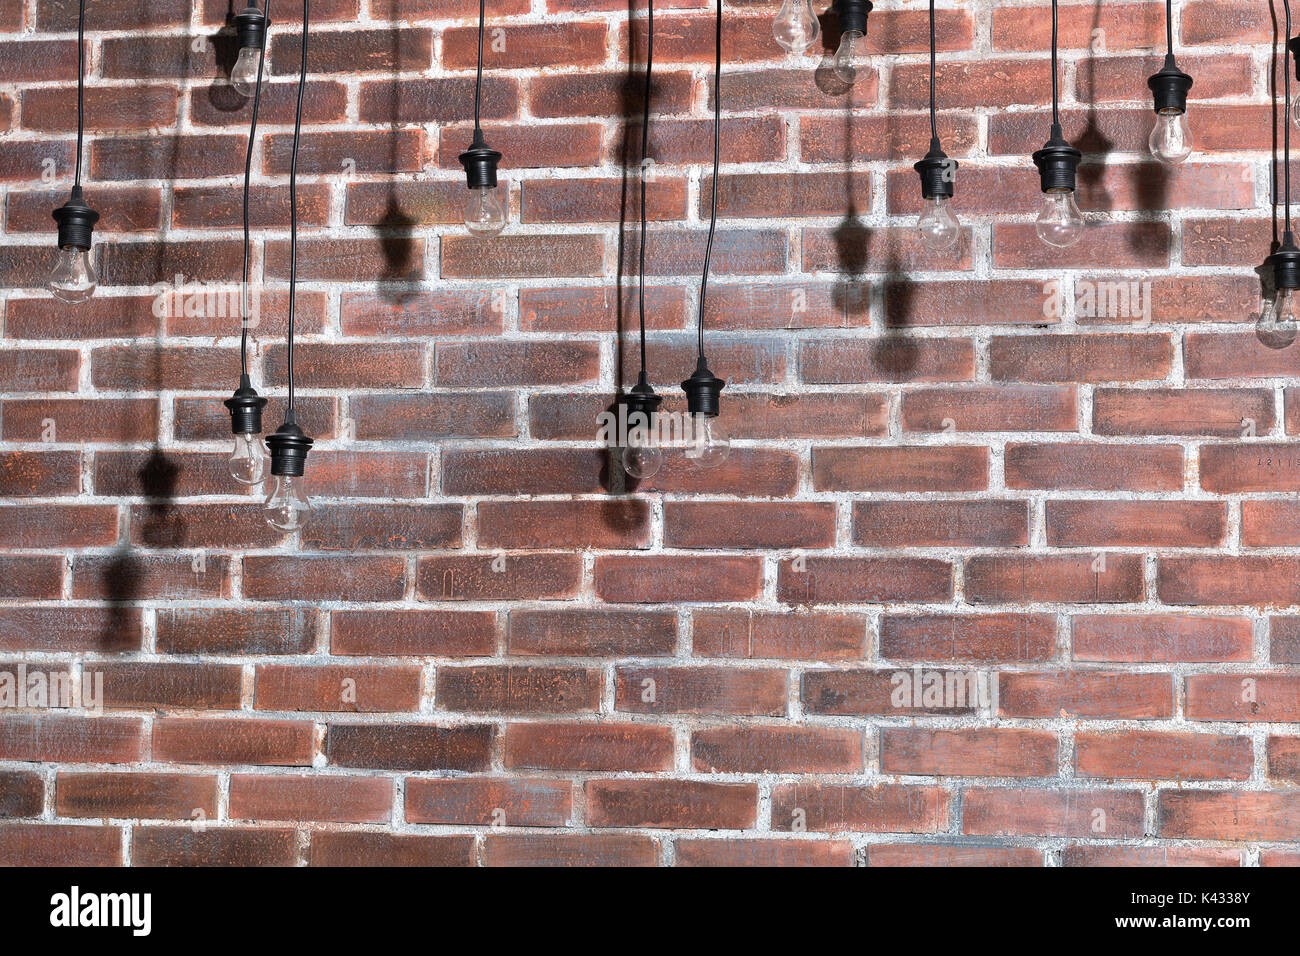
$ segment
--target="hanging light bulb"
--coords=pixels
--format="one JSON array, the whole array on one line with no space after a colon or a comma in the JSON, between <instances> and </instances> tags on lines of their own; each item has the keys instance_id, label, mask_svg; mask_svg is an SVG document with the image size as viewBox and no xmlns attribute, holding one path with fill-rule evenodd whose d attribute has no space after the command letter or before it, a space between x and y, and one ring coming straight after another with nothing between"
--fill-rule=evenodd
<instances>
[{"instance_id":1,"label":"hanging light bulb","mask_svg":"<svg viewBox=\"0 0 1300 956\"><path fill-rule=\"evenodd\" d=\"M685 455L692 464L702 468L716 467L727 460L730 449L730 438L718 420L721 392L726 383L712 374L703 354L697 358L697 367L691 377L681 384L687 396L688 414Z\"/></svg>"},{"instance_id":2,"label":"hanging light bulb","mask_svg":"<svg viewBox=\"0 0 1300 956\"><path fill-rule=\"evenodd\" d=\"M631 477L639 479L650 478L658 473L663 464L663 454L657 431L656 412L663 398L655 394L647 379L643 368L636 384L625 397L627 435L621 458L625 472Z\"/></svg>"},{"instance_id":3,"label":"hanging light bulb","mask_svg":"<svg viewBox=\"0 0 1300 956\"><path fill-rule=\"evenodd\" d=\"M471 233L481 238L489 238L497 235L504 229L506 222L506 214L498 186L488 186L470 187L470 195L465 206L464 221L467 228Z\"/></svg>"},{"instance_id":4,"label":"hanging light bulb","mask_svg":"<svg viewBox=\"0 0 1300 956\"><path fill-rule=\"evenodd\" d=\"M843 82L851 86L855 83L858 69L865 56L865 35L867 27L867 17L873 6L872 0L835 0L834 7L838 15L841 40L833 61L833 72Z\"/></svg>"},{"instance_id":5,"label":"hanging light bulb","mask_svg":"<svg viewBox=\"0 0 1300 956\"><path fill-rule=\"evenodd\" d=\"M1166 56L1162 69L1147 80L1153 94L1156 119L1148 141L1151 153L1159 161L1167 165L1178 165L1187 159L1194 147L1187 119L1187 95L1193 84L1192 78L1177 68L1171 49Z\"/></svg>"},{"instance_id":6,"label":"hanging light bulb","mask_svg":"<svg viewBox=\"0 0 1300 956\"><path fill-rule=\"evenodd\" d=\"M931 251L941 251L954 245L960 234L960 225L951 210L951 199L954 194L954 173L958 166L957 162L948 158L941 148L937 135L932 137L929 150L923 159L913 165L921 179L923 204L916 228L922 243Z\"/></svg>"},{"instance_id":7,"label":"hanging light bulb","mask_svg":"<svg viewBox=\"0 0 1300 956\"><path fill-rule=\"evenodd\" d=\"M1054 190L1045 194L1035 224L1037 234L1044 243L1056 247L1062 248L1071 246L1078 242L1082 235L1084 224L1081 214L1075 201L1073 190Z\"/></svg>"},{"instance_id":8,"label":"hanging light bulb","mask_svg":"<svg viewBox=\"0 0 1300 956\"><path fill-rule=\"evenodd\" d=\"M240 484L253 485L260 483L265 475L268 452L260 434L262 430L262 412L267 403L267 399L259 395L251 385L249 377L246 373L241 375L239 386L230 398L223 403L231 413L232 431L235 437L233 451L228 461L228 472Z\"/></svg>"},{"instance_id":9,"label":"hanging light bulb","mask_svg":"<svg viewBox=\"0 0 1300 956\"><path fill-rule=\"evenodd\" d=\"M266 442L271 451L271 473L274 478L264 506L264 518L270 526L285 531L297 531L311 518L314 509L306 491L304 478L305 461L313 442L294 421L294 412L288 408L285 421L279 429L268 437Z\"/></svg>"},{"instance_id":10,"label":"hanging light bulb","mask_svg":"<svg viewBox=\"0 0 1300 956\"><path fill-rule=\"evenodd\" d=\"M777 43L790 53L800 55L815 43L820 34L820 24L812 8L811 0L785 0L773 23L773 33Z\"/></svg>"},{"instance_id":11,"label":"hanging light bulb","mask_svg":"<svg viewBox=\"0 0 1300 956\"><path fill-rule=\"evenodd\" d=\"M69 200L62 206L54 210L52 215L57 224L58 246L55 263L47 282L48 289L62 301L75 304L89 300L97 286L97 276L90 251L93 243L93 228L100 215L85 203L80 185L74 185Z\"/></svg>"},{"instance_id":12,"label":"hanging light bulb","mask_svg":"<svg viewBox=\"0 0 1300 956\"><path fill-rule=\"evenodd\" d=\"M1077 167L1081 159L1081 152L1065 143L1060 125L1053 122L1048 142L1032 156L1040 172L1041 186L1044 197L1036 222L1036 232L1042 241L1055 247L1068 247L1079 241L1084 229L1084 223L1075 199Z\"/></svg>"},{"instance_id":13,"label":"hanging light bulb","mask_svg":"<svg viewBox=\"0 0 1300 956\"><path fill-rule=\"evenodd\" d=\"M1257 330L1261 336L1275 341L1282 340L1282 344L1272 347L1283 347L1295 338L1298 326L1297 317L1297 295L1294 289L1278 288L1275 293L1273 300L1265 303L1257 324Z\"/></svg>"},{"instance_id":14,"label":"hanging light bulb","mask_svg":"<svg viewBox=\"0 0 1300 956\"><path fill-rule=\"evenodd\" d=\"M261 55L268 25L267 17L255 5L251 4L234 17L239 52L230 77L232 87L243 96L250 97L256 92L261 66Z\"/></svg>"}]
</instances>

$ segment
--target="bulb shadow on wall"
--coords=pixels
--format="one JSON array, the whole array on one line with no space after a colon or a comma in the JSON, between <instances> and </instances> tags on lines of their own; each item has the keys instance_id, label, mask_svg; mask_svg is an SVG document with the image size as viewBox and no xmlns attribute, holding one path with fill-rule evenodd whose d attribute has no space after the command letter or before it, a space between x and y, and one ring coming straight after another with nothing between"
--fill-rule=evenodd
<instances>
[{"instance_id":1,"label":"bulb shadow on wall","mask_svg":"<svg viewBox=\"0 0 1300 956\"><path fill-rule=\"evenodd\" d=\"M402 206L394 180L398 163L398 146L401 128L399 74L401 57L399 24L404 16L398 0L388 0L386 6L390 32L389 47L391 66L390 76L391 86L389 121L388 187L384 216L373 226L385 264L377 285L377 291L387 302L398 303L409 301L417 292L411 281L417 243L415 235L416 219Z\"/></svg>"},{"instance_id":2,"label":"bulb shadow on wall","mask_svg":"<svg viewBox=\"0 0 1300 956\"><path fill-rule=\"evenodd\" d=\"M1114 141L1102 127L1097 106L1097 71L1101 62L1097 57L1097 41L1089 44L1086 66L1087 90L1079 90L1086 105L1084 128L1073 145L1085 155L1078 169L1079 190L1088 196L1081 213L1096 213L1108 212L1114 208L1113 200L1103 185L1107 167L1107 158L1114 148ZM1167 186L1166 171L1160 165L1142 162L1124 170L1125 174L1137 179L1138 209L1163 210ZM1093 7L1090 38L1099 38L1104 52L1104 32L1100 25L1102 6L1098 1ZM1142 240L1137 232L1128 229L1126 241L1132 250L1140 251Z\"/></svg>"},{"instance_id":3,"label":"bulb shadow on wall","mask_svg":"<svg viewBox=\"0 0 1300 956\"><path fill-rule=\"evenodd\" d=\"M1292 120L1286 113L1285 106L1278 105L1278 95L1283 92L1284 77L1281 72L1286 70L1289 62L1285 50L1284 23L1279 22L1277 11L1271 3L1270 10L1273 21L1273 34L1270 55L1269 83L1272 136L1269 185L1271 198L1272 238L1269 248L1269 255L1279 250L1285 227L1285 189L1283 180L1285 157L1285 125ZM1273 271L1266 259L1253 269L1260 284L1260 312L1249 317L1256 321L1255 336L1262 345L1273 350L1285 349L1296 341L1297 331L1292 328L1265 328L1262 321L1277 294ZM1293 82L1292 91L1294 96L1298 86ZM1291 140L1297 142L1293 128ZM1293 184L1298 180L1293 176Z\"/></svg>"}]
</instances>

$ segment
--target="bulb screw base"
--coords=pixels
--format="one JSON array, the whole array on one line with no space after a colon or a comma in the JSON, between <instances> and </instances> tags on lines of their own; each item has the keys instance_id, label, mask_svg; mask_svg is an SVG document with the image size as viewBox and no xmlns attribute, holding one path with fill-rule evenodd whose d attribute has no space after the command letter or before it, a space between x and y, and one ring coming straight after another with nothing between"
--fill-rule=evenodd
<instances>
[{"instance_id":1,"label":"bulb screw base","mask_svg":"<svg viewBox=\"0 0 1300 956\"><path fill-rule=\"evenodd\" d=\"M954 194L953 174L958 167L958 163L948 158L941 148L938 138L932 138L929 150L925 157L914 164L914 168L919 175L921 180L923 198L929 200L940 198L951 198Z\"/></svg>"},{"instance_id":2,"label":"bulb screw base","mask_svg":"<svg viewBox=\"0 0 1300 956\"><path fill-rule=\"evenodd\" d=\"M872 0L834 0L833 6L838 17L839 27L841 34L851 33L866 34L868 16L874 5Z\"/></svg>"},{"instance_id":3,"label":"bulb screw base","mask_svg":"<svg viewBox=\"0 0 1300 956\"><path fill-rule=\"evenodd\" d=\"M264 13L254 5L250 5L233 17L239 48L260 48L263 44L269 23Z\"/></svg>"},{"instance_id":4,"label":"bulb screw base","mask_svg":"<svg viewBox=\"0 0 1300 956\"><path fill-rule=\"evenodd\" d=\"M1148 78L1148 85L1154 96L1154 111L1159 114L1175 113L1181 114L1186 112L1187 96L1193 84L1193 78L1179 69L1176 65L1172 54L1167 54L1162 69Z\"/></svg>"},{"instance_id":5,"label":"bulb screw base","mask_svg":"<svg viewBox=\"0 0 1300 956\"><path fill-rule=\"evenodd\" d=\"M93 227L100 217L98 213L85 203L80 185L74 186L69 199L64 205L52 211L52 216L57 224L58 248L74 248L86 250L91 248L93 240Z\"/></svg>"},{"instance_id":6,"label":"bulb screw base","mask_svg":"<svg viewBox=\"0 0 1300 956\"><path fill-rule=\"evenodd\" d=\"M696 369L690 378L681 383L687 398L688 413L693 414L700 414L710 417L718 416L720 405L720 392L725 386L725 382L717 377L709 370L705 358L701 355L698 360Z\"/></svg>"},{"instance_id":7,"label":"bulb screw base","mask_svg":"<svg viewBox=\"0 0 1300 956\"><path fill-rule=\"evenodd\" d=\"M265 439L271 454L271 474L277 476L301 477L304 473L307 454L314 443L295 422L290 413L278 430Z\"/></svg>"},{"instance_id":8,"label":"bulb screw base","mask_svg":"<svg viewBox=\"0 0 1300 956\"><path fill-rule=\"evenodd\" d=\"M471 146L457 158L465 170L469 189L492 188L497 187L497 169L502 157L501 153L489 147L486 143L481 129L476 128Z\"/></svg>"},{"instance_id":9,"label":"bulb screw base","mask_svg":"<svg viewBox=\"0 0 1300 956\"><path fill-rule=\"evenodd\" d=\"M241 375L239 386L230 398L226 399L223 403L231 413L232 434L261 434L263 426L262 419L263 410L269 401L260 395L252 388L248 375Z\"/></svg>"},{"instance_id":10,"label":"bulb screw base","mask_svg":"<svg viewBox=\"0 0 1300 956\"><path fill-rule=\"evenodd\" d=\"M1284 234L1283 240L1278 250L1268 257L1267 262L1272 267L1275 289L1300 289L1300 250L1295 243L1290 231Z\"/></svg>"},{"instance_id":11,"label":"bulb screw base","mask_svg":"<svg viewBox=\"0 0 1300 956\"><path fill-rule=\"evenodd\" d=\"M1072 192L1076 189L1077 169L1081 161L1082 155L1081 151L1071 146L1064 140L1061 127L1054 123L1051 128L1050 137L1043 147L1032 154L1033 160L1040 172L1041 190L1044 193L1065 191Z\"/></svg>"}]
</instances>

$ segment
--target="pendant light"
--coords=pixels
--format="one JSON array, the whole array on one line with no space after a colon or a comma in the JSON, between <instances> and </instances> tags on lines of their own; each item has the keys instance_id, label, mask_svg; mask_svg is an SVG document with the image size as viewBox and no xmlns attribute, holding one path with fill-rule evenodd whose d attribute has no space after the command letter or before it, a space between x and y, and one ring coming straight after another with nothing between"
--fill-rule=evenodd
<instances>
[{"instance_id":1,"label":"pendant light","mask_svg":"<svg viewBox=\"0 0 1300 956\"><path fill-rule=\"evenodd\" d=\"M929 2L930 53L930 111L931 141L926 156L913 165L920 177L923 205L917 224L917 230L923 244L931 250L941 251L954 245L960 234L960 226L950 207L954 191L954 175L958 165L943 152L938 135L936 115L936 37L934 0Z\"/></svg>"},{"instance_id":2,"label":"pendant light","mask_svg":"<svg viewBox=\"0 0 1300 956\"><path fill-rule=\"evenodd\" d=\"M256 47L245 47L241 50L255 49L251 90L253 98L247 147L242 203L243 243L243 261L240 297L241 309L240 376L238 388L224 403L230 413L234 447L228 462L228 471L233 479L244 485L257 485L265 478L267 449L260 435L263 429L262 414L267 402L252 386L247 363L249 318L250 216L251 167L255 145L263 70L267 19L256 9L251 7L236 18L237 26L243 36L240 19L256 14L258 25Z\"/></svg>"},{"instance_id":3,"label":"pendant light","mask_svg":"<svg viewBox=\"0 0 1300 956\"><path fill-rule=\"evenodd\" d=\"M78 65L77 132L74 183L67 203L51 212L57 224L57 251L55 264L48 278L47 287L60 300L72 304L86 301L95 293L97 278L90 251L93 244L93 229L100 216L84 200L81 184L81 173L84 131L85 18L86 0L80 0L78 24Z\"/></svg>"},{"instance_id":4,"label":"pendant light","mask_svg":"<svg viewBox=\"0 0 1300 956\"><path fill-rule=\"evenodd\" d=\"M640 216L638 283L639 343L640 368L636 385L623 397L627 413L627 430L626 443L622 453L624 471L633 478L651 478L662 468L663 454L659 441L656 413L662 400L649 383L647 373L645 288L647 228L647 189L650 106L652 90L654 13L653 0L647 0L647 45L641 133L641 160L639 168Z\"/></svg>"},{"instance_id":5,"label":"pendant light","mask_svg":"<svg viewBox=\"0 0 1300 956\"><path fill-rule=\"evenodd\" d=\"M843 82L851 86L855 83L858 69L865 57L865 37L868 15L873 8L872 0L835 0L834 8L838 16L841 40L833 61L833 72Z\"/></svg>"},{"instance_id":6,"label":"pendant light","mask_svg":"<svg viewBox=\"0 0 1300 956\"><path fill-rule=\"evenodd\" d=\"M820 23L813 10L811 0L785 0L773 22L773 33L778 44L791 54L801 55L816 42L820 34Z\"/></svg>"},{"instance_id":7,"label":"pendant light","mask_svg":"<svg viewBox=\"0 0 1300 956\"><path fill-rule=\"evenodd\" d=\"M722 50L722 0L717 0L715 32L714 113L714 143L710 217L701 281L698 312L697 366L693 374L681 384L687 399L689 421L687 458L698 466L706 468L715 467L726 460L730 447L729 439L717 420L720 408L720 393L726 383L711 372L706 361L704 335L708 281L712 251L716 231L720 150L720 125Z\"/></svg>"},{"instance_id":8,"label":"pendant light","mask_svg":"<svg viewBox=\"0 0 1300 956\"><path fill-rule=\"evenodd\" d=\"M1194 149L1187 117L1187 95L1193 84L1193 78L1179 69L1176 64L1173 49L1172 0L1166 0L1166 19L1167 51L1162 69L1147 80L1153 94L1156 119L1148 141L1151 153L1158 161L1171 166L1182 164Z\"/></svg>"},{"instance_id":9,"label":"pendant light","mask_svg":"<svg viewBox=\"0 0 1300 956\"><path fill-rule=\"evenodd\" d=\"M474 131L471 146L457 157L465 170L470 194L465 206L464 223L471 234L484 238L496 236L504 229L506 222L506 211L497 178L498 165L503 155L487 145L481 126L481 109L485 20L485 0L479 0L478 46L474 109Z\"/></svg>"},{"instance_id":10,"label":"pendant light","mask_svg":"<svg viewBox=\"0 0 1300 956\"><path fill-rule=\"evenodd\" d=\"M272 487L265 500L264 515L268 525L283 531L299 530L312 515L312 504L305 490L304 475L307 455L313 443L296 422L294 357L298 219L297 212L296 179L307 65L309 21L309 0L304 0L301 45L301 59L289 179L290 203L290 254L287 344L287 363L288 396L283 424L266 440L271 456Z\"/></svg>"},{"instance_id":11,"label":"pendant light","mask_svg":"<svg viewBox=\"0 0 1300 956\"><path fill-rule=\"evenodd\" d=\"M1068 247L1078 242L1082 235L1084 224L1075 199L1077 169L1083 154L1064 140L1059 114L1058 66L1058 0L1052 0L1051 68L1052 72L1052 123L1048 142L1031 157L1040 171L1041 189L1045 197L1035 224L1038 237L1046 244L1057 247Z\"/></svg>"},{"instance_id":12,"label":"pendant light","mask_svg":"<svg viewBox=\"0 0 1300 956\"><path fill-rule=\"evenodd\" d=\"M1282 337L1271 347L1284 347L1295 334L1297 326L1296 305L1296 290L1300 288L1300 251L1295 242L1291 224L1290 171L1290 127L1286 119L1292 108L1290 89L1290 73L1285 60L1288 50L1294 58L1297 48L1291 37L1291 18L1289 0L1283 0L1286 34L1288 38L1283 54L1284 96L1283 132L1284 230L1279 249L1266 259L1273 272L1275 294L1273 301L1262 310L1258 326L1259 332L1267 337ZM1274 339L1268 338L1264 344L1271 344Z\"/></svg>"},{"instance_id":13,"label":"pendant light","mask_svg":"<svg viewBox=\"0 0 1300 956\"><path fill-rule=\"evenodd\" d=\"M269 10L270 0L266 0L266 13L258 9L255 0L251 0L250 5L235 16L234 21L239 52L230 76L231 85L237 92L246 97L254 96L260 83L265 40L269 25Z\"/></svg>"}]
</instances>

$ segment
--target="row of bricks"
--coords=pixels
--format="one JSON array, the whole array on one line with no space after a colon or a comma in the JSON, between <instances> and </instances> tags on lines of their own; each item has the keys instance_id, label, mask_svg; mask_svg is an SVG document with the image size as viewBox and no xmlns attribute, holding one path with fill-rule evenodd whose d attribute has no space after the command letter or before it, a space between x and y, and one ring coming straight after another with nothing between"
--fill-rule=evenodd
<instances>
[{"instance_id":1,"label":"row of bricks","mask_svg":"<svg viewBox=\"0 0 1300 956\"><path fill-rule=\"evenodd\" d=\"M858 848L847 839L774 837L674 838L618 833L490 833L483 836L405 833L314 828L306 832L274 827L207 827L195 833L188 827L140 826L129 830L130 862L138 866L545 866L649 866L670 863L680 866L1045 866L1240 866L1248 859L1262 866L1297 866L1300 852L1279 846L1243 853L1242 849L1178 845L1068 844L1061 848L1013 845L978 838L967 843L919 842L869 843ZM121 865L125 860L122 828L79 825L0 823L0 863L7 865Z\"/></svg>"},{"instance_id":2,"label":"row of bricks","mask_svg":"<svg viewBox=\"0 0 1300 956\"><path fill-rule=\"evenodd\" d=\"M427 713L530 715L603 713L607 683L616 713L790 717L791 678L788 670L766 667L617 665L610 677L599 667L491 664L442 666L432 674L418 665L377 665L361 663L251 664L89 661L82 666L80 693L102 695L96 702L107 709L183 708L222 711L249 705L255 710L325 713ZM996 678L996 701L981 701L962 684L965 674L936 672L932 679L949 681L951 693L925 703L920 686L905 694L912 672L886 669L811 670L796 677L798 700L794 715L913 717L974 715L986 704L996 717L1035 719L1161 720L1185 716L1188 720L1278 723L1300 720L1300 676L1261 672L1193 674L1180 683L1181 706L1170 674L1102 669L999 673ZM982 765L992 774L1027 772L994 767L1025 766L1035 775L1055 772L1056 736L1049 731L881 730L881 768L887 772L977 773ZM1178 758L1162 767L1161 774L1248 777L1252 763L1249 739L1183 738L1154 731L1131 739L1107 739L1105 753L1128 752L1134 762L1145 749ZM10 759L75 759L49 741L60 725L33 717L26 722L6 716L0 755ZM1076 770L1103 776L1128 776L1126 768L1095 771L1102 763L1078 761ZM59 695L52 689L39 700L27 696L16 702L38 708ZM1232 767L1210 760L1198 765L1195 755L1232 756ZM985 753L985 744L1002 744L1018 742L1003 755ZM30 671L43 673L48 664L33 663ZM74 721L64 729L96 727ZM809 730L812 744L823 731ZM607 725L595 735L615 732ZM575 725L566 733L586 733Z\"/></svg>"},{"instance_id":3,"label":"row of bricks","mask_svg":"<svg viewBox=\"0 0 1300 956\"><path fill-rule=\"evenodd\" d=\"M103 554L7 554L0 558L0 598L51 601L65 596L85 600L218 600L240 596L254 601L395 602L413 599L426 602L578 600L587 595L610 604L737 603L763 599L767 569L763 556L686 553L596 555L588 584L581 555L562 553L495 555L489 553L439 556L294 554L136 553L127 549ZM962 559L809 554L775 560L774 600L790 606L878 604L949 604L960 599L975 605L1072 604L1140 604L1158 600L1166 605L1286 608L1300 605L1300 557L1285 555L1146 556L1132 553L1012 553L973 554ZM169 527L165 513L150 534L165 538ZM1153 585L1147 585L1148 564L1154 560Z\"/></svg>"},{"instance_id":4,"label":"row of bricks","mask_svg":"<svg viewBox=\"0 0 1300 956\"><path fill-rule=\"evenodd\" d=\"M685 647L684 624L673 611L548 608L511 609L503 623L496 612L483 610L381 609L333 610L322 620L314 609L256 606L239 608L171 607L155 609L59 605L0 606L0 631L5 649L14 653L134 652L147 647L161 654L270 657L326 652L344 657L471 658L495 655L584 658L662 658L687 653L701 659L839 662L874 660L987 664L1045 662L1061 659L1105 663L1249 663L1254 657L1256 623L1247 616L1187 614L1077 614L1061 622L1053 613L886 613L876 618L863 613L822 611L799 613L707 608L690 611L690 648ZM1259 623L1275 664L1300 664L1300 617L1274 615ZM842 679L870 685L876 678L868 673Z\"/></svg>"},{"instance_id":5,"label":"row of bricks","mask_svg":"<svg viewBox=\"0 0 1300 956\"><path fill-rule=\"evenodd\" d=\"M153 760L176 764L310 766L393 771L488 771L496 763L509 770L608 772L669 772L678 767L676 727L646 722L522 723L439 726L407 723L331 724L325 729L322 753L315 753L316 726L303 720L193 718L165 717L154 721L151 733L138 718L14 715L0 719L0 758L8 761L131 764L144 760L143 748L149 743ZM1056 778L1061 772L1063 743L1055 731L1019 727L937 729L912 726L871 730L841 726L745 723L679 731L689 750L689 768L695 772L735 774L860 774L869 770L904 776ZM1107 779L1194 780L1249 780L1255 765L1255 742L1237 734L1135 730L1087 732L1076 730L1069 737L1068 766L1079 776ZM1258 742L1271 779L1289 783L1300 781L1300 737L1272 736ZM321 777L325 784L390 785L384 776ZM312 787L313 778L272 778ZM153 816L134 813L93 813L97 816ZM181 809L186 818L193 802Z\"/></svg>"}]
</instances>

